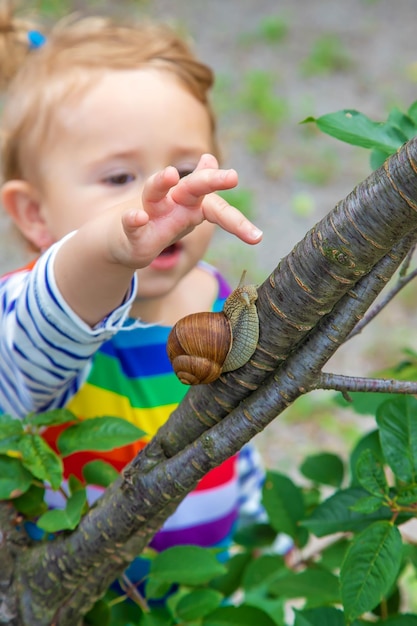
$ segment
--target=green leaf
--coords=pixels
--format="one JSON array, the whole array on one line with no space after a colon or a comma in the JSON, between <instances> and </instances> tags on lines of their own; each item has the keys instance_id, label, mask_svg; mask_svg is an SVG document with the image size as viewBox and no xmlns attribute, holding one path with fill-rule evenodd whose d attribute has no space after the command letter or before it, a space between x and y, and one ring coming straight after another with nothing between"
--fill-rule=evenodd
<instances>
[{"instance_id":1,"label":"green leaf","mask_svg":"<svg viewBox=\"0 0 417 626\"><path fill-rule=\"evenodd\" d=\"M19 459L0 456L0 500L4 500L16 498L20 496L28 490L31 485L33 478L29 471L24 467Z\"/></svg>"},{"instance_id":2,"label":"green leaf","mask_svg":"<svg viewBox=\"0 0 417 626\"><path fill-rule=\"evenodd\" d=\"M410 396L405 396L386 401L378 408L376 417L380 430L380 440L385 459L398 479L405 482L413 483L417 482L417 399Z\"/></svg>"},{"instance_id":3,"label":"green leaf","mask_svg":"<svg viewBox=\"0 0 417 626\"><path fill-rule=\"evenodd\" d=\"M340 602L339 578L326 569L314 568L310 568L298 573L291 573L275 581L269 585L269 592L274 595L287 598L305 598L311 607Z\"/></svg>"},{"instance_id":4,"label":"green leaf","mask_svg":"<svg viewBox=\"0 0 417 626\"><path fill-rule=\"evenodd\" d=\"M386 478L383 465L376 455L369 449L364 449L358 459L356 466L356 475L359 482L364 489L374 496L380 498L388 495L389 491L389 487Z\"/></svg>"},{"instance_id":5,"label":"green leaf","mask_svg":"<svg viewBox=\"0 0 417 626\"><path fill-rule=\"evenodd\" d=\"M25 436L24 429L20 420L15 419L6 414L7 415L0 415L0 455L3 455L19 459L22 457L19 446L20 440Z\"/></svg>"},{"instance_id":6,"label":"green leaf","mask_svg":"<svg viewBox=\"0 0 417 626\"><path fill-rule=\"evenodd\" d=\"M262 501L267 513L271 525L276 531L285 533L295 539L300 546L306 545L307 536L298 525L299 521L303 519L305 514L305 507L301 489L294 484L287 476L276 472L268 471L266 477L263 488L263 496Z\"/></svg>"},{"instance_id":7,"label":"green leaf","mask_svg":"<svg viewBox=\"0 0 417 626\"><path fill-rule=\"evenodd\" d=\"M384 498L381 496L369 496L358 499L351 507L351 510L359 513L366 514L370 514L375 512L379 510L384 504Z\"/></svg>"},{"instance_id":8,"label":"green leaf","mask_svg":"<svg viewBox=\"0 0 417 626\"><path fill-rule=\"evenodd\" d=\"M202 619L202 626L276 626L275 622L265 612L260 609L243 604L237 607L231 606L219 608Z\"/></svg>"},{"instance_id":9,"label":"green leaf","mask_svg":"<svg viewBox=\"0 0 417 626\"><path fill-rule=\"evenodd\" d=\"M77 477L73 474L70 474L68 478L68 486L70 495L72 495L77 491L85 489L85 486L83 482Z\"/></svg>"},{"instance_id":10,"label":"green leaf","mask_svg":"<svg viewBox=\"0 0 417 626\"><path fill-rule=\"evenodd\" d=\"M282 577L283 573L286 572L284 560L281 556L275 555L263 555L252 561L245 570L242 581L242 586L246 591L252 588L259 586L268 585L278 577Z\"/></svg>"},{"instance_id":11,"label":"green leaf","mask_svg":"<svg viewBox=\"0 0 417 626\"><path fill-rule=\"evenodd\" d=\"M318 118L308 118L303 122L315 122L319 129L323 132L344 142L361 147L369 149L376 148L387 153L387 156L394 153L407 140L402 132L387 123L381 122L375 122L360 112L352 109L346 109L340 111L324 115Z\"/></svg>"},{"instance_id":12,"label":"green leaf","mask_svg":"<svg viewBox=\"0 0 417 626\"><path fill-rule=\"evenodd\" d=\"M370 159L370 163L372 170L375 170L382 166L389 156L387 153L377 149L373 149L371 150ZM371 395L383 395L381 394L368 394Z\"/></svg>"},{"instance_id":13,"label":"green leaf","mask_svg":"<svg viewBox=\"0 0 417 626\"><path fill-rule=\"evenodd\" d=\"M82 516L83 510L86 503L86 497L85 490L79 490L74 493L67 501L66 509L62 510L57 509L48 511L45 513L38 519L37 524L43 531L52 533L64 530L72 530L76 528Z\"/></svg>"},{"instance_id":14,"label":"green leaf","mask_svg":"<svg viewBox=\"0 0 417 626\"><path fill-rule=\"evenodd\" d=\"M43 427L61 425L70 422L80 422L79 418L73 413L67 409L55 409L43 413L33 414L28 415L25 419L25 423L39 427Z\"/></svg>"},{"instance_id":15,"label":"green leaf","mask_svg":"<svg viewBox=\"0 0 417 626\"><path fill-rule=\"evenodd\" d=\"M309 479L317 483L339 487L343 481L344 467L342 460L337 455L323 452L323 453L318 454L307 457L300 467L302 474Z\"/></svg>"},{"instance_id":16,"label":"green leaf","mask_svg":"<svg viewBox=\"0 0 417 626\"><path fill-rule=\"evenodd\" d=\"M408 115L413 121L417 128L417 100L412 103L407 112Z\"/></svg>"},{"instance_id":17,"label":"green leaf","mask_svg":"<svg viewBox=\"0 0 417 626\"><path fill-rule=\"evenodd\" d=\"M212 589L197 589L182 597L179 601L176 607L176 614L179 619L183 621L190 621L200 619L214 610L218 607L223 598L222 594Z\"/></svg>"},{"instance_id":18,"label":"green leaf","mask_svg":"<svg viewBox=\"0 0 417 626\"><path fill-rule=\"evenodd\" d=\"M366 528L361 534L354 538L342 565L340 574L342 602L344 606L346 621L350 622L365 612L373 609L384 597L389 591L396 579L400 569L402 558L402 542L400 533L397 527L386 521L379 521Z\"/></svg>"},{"instance_id":19,"label":"green leaf","mask_svg":"<svg viewBox=\"0 0 417 626\"><path fill-rule=\"evenodd\" d=\"M38 516L45 512L47 506L44 500L45 489L36 485L31 485L27 491L22 495L14 499L13 503L17 511L28 517L33 517Z\"/></svg>"},{"instance_id":20,"label":"green leaf","mask_svg":"<svg viewBox=\"0 0 417 626\"><path fill-rule=\"evenodd\" d=\"M250 606L259 608L260 609L270 616L276 626L285 626L285 616L286 602L284 598L274 598L268 595L267 591L262 589L257 588L246 593L245 594L245 604Z\"/></svg>"},{"instance_id":21,"label":"green leaf","mask_svg":"<svg viewBox=\"0 0 417 626\"><path fill-rule=\"evenodd\" d=\"M61 458L54 452L40 435L27 433L20 440L19 447L22 454L22 463L34 476L40 480L49 482L54 490L58 489L62 482L63 478L63 464Z\"/></svg>"},{"instance_id":22,"label":"green leaf","mask_svg":"<svg viewBox=\"0 0 417 626\"><path fill-rule=\"evenodd\" d=\"M402 489L398 493L398 495L396 499L396 503L401 506L405 506L414 505L417 501L417 485L412 485L410 488Z\"/></svg>"},{"instance_id":23,"label":"green leaf","mask_svg":"<svg viewBox=\"0 0 417 626\"><path fill-rule=\"evenodd\" d=\"M82 473L87 484L95 485L104 487L108 487L119 475L113 466L106 462L101 460L94 460L83 466Z\"/></svg>"},{"instance_id":24,"label":"green leaf","mask_svg":"<svg viewBox=\"0 0 417 626\"><path fill-rule=\"evenodd\" d=\"M399 109L397 107L393 107L389 113L387 122L392 127L397 129L404 137L404 142L412 138L416 135L417 131L417 127L412 118L408 115L404 113Z\"/></svg>"},{"instance_id":25,"label":"green leaf","mask_svg":"<svg viewBox=\"0 0 417 626\"><path fill-rule=\"evenodd\" d=\"M345 622L343 612L333 607L322 607L298 611L294 608L295 617L294 626L345 626Z\"/></svg>"},{"instance_id":26,"label":"green leaf","mask_svg":"<svg viewBox=\"0 0 417 626\"><path fill-rule=\"evenodd\" d=\"M172 582L161 581L154 576L152 576L146 580L146 597L149 599L153 599L157 600L162 598L167 595L170 591L172 587Z\"/></svg>"},{"instance_id":27,"label":"green leaf","mask_svg":"<svg viewBox=\"0 0 417 626\"><path fill-rule=\"evenodd\" d=\"M24 431L21 421L14 418L6 414L2 414L4 415L0 415L0 443L3 439L7 439L10 437L22 435Z\"/></svg>"},{"instance_id":28,"label":"green leaf","mask_svg":"<svg viewBox=\"0 0 417 626\"><path fill-rule=\"evenodd\" d=\"M326 500L314 510L310 518L300 522L318 537L320 537L337 532L341 532L352 531L356 532L360 531L374 521L384 519L390 519L392 515L391 511L385 506L373 513L365 515L352 510L353 505L360 499L367 496L367 492L359 488L350 488L348 489L339 491Z\"/></svg>"},{"instance_id":29,"label":"green leaf","mask_svg":"<svg viewBox=\"0 0 417 626\"><path fill-rule=\"evenodd\" d=\"M229 596L240 587L243 573L246 567L251 560L251 555L248 551L242 553L238 553L234 555L225 563L226 573L213 579L209 583L210 587L221 592L225 597Z\"/></svg>"},{"instance_id":30,"label":"green leaf","mask_svg":"<svg viewBox=\"0 0 417 626\"><path fill-rule=\"evenodd\" d=\"M139 622L135 621L130 622L131 626L135 626L137 623L140 626L172 626L173 622L171 615L165 607L152 607L150 613L145 613L141 618ZM129 626L124 622L120 622L120 626ZM111 626L115 626L112 621Z\"/></svg>"},{"instance_id":31,"label":"green leaf","mask_svg":"<svg viewBox=\"0 0 417 626\"><path fill-rule=\"evenodd\" d=\"M385 461L382 451L379 438L379 430L374 430L363 436L358 442L352 452L350 458L350 464L352 479L352 487L359 486L359 481L356 474L357 461L364 450L371 450L380 463L384 463ZM377 394L367 394L370 395L379 395Z\"/></svg>"},{"instance_id":32,"label":"green leaf","mask_svg":"<svg viewBox=\"0 0 417 626\"><path fill-rule=\"evenodd\" d=\"M62 432L59 437L57 443L59 449L64 457L75 452L88 450L93 451L108 451L134 442L142 437L146 433L123 418L104 416L85 420L78 424L71 426Z\"/></svg>"},{"instance_id":33,"label":"green leaf","mask_svg":"<svg viewBox=\"0 0 417 626\"><path fill-rule=\"evenodd\" d=\"M28 435L24 434L22 435L13 435L7 438L0 440L0 455L2 455L18 459L22 459L22 454L20 450L20 441Z\"/></svg>"},{"instance_id":34,"label":"green leaf","mask_svg":"<svg viewBox=\"0 0 417 626\"><path fill-rule=\"evenodd\" d=\"M212 551L196 546L187 545L185 546L175 546L159 553L151 563L150 577L155 576L159 581L164 582L175 583L194 586L209 582L213 578L221 575L226 572L226 567L219 562Z\"/></svg>"},{"instance_id":35,"label":"green leaf","mask_svg":"<svg viewBox=\"0 0 417 626\"><path fill-rule=\"evenodd\" d=\"M90 611L84 616L83 623L87 626L111 626L110 620L111 616L110 609L107 602L103 599L99 599L94 605Z\"/></svg>"},{"instance_id":36,"label":"green leaf","mask_svg":"<svg viewBox=\"0 0 417 626\"><path fill-rule=\"evenodd\" d=\"M238 529L233 538L234 542L249 549L254 548L260 548L270 546L275 540L277 536L277 532L269 524L263 523L256 524L251 524Z\"/></svg>"}]
</instances>

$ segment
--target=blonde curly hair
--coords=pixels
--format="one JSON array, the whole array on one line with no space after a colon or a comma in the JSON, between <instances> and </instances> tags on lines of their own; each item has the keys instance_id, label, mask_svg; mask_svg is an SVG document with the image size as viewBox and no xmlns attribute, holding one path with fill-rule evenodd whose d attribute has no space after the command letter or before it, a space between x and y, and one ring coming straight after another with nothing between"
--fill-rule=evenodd
<instances>
[{"instance_id":1,"label":"blonde curly hair","mask_svg":"<svg viewBox=\"0 0 417 626\"><path fill-rule=\"evenodd\" d=\"M211 120L213 133L213 153L219 154L215 136L215 119L209 99L209 92L213 84L213 73L209 67L197 59L188 43L167 25L151 23L131 24L118 24L105 17L70 17L59 22L46 34L46 43L39 48L31 49L29 36L30 31L44 32L42 28L32 22L14 18L11 2L0 2L0 86L10 85L6 95L1 132L1 160L3 181L14 179L33 179L37 174L36 165L41 147L46 144L51 134L54 122L54 110L72 97L76 97L106 70L124 70L152 66L175 75L188 91L206 106Z\"/></svg>"}]
</instances>

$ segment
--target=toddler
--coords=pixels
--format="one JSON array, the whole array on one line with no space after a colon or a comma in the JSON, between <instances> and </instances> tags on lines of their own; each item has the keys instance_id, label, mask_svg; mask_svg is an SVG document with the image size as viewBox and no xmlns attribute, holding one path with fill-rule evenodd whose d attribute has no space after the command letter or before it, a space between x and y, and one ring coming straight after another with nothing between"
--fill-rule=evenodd
<instances>
[{"instance_id":1,"label":"toddler","mask_svg":"<svg viewBox=\"0 0 417 626\"><path fill-rule=\"evenodd\" d=\"M197 60L186 43L163 25L117 25L104 18L71 19L58 23L46 37L30 24L16 20L7 10L2 14L0 67L4 84L10 78L2 124L2 204L37 258L31 265L7 275L0 281L0 371L0 410L20 418L31 412L66 407L83 419L110 414L131 421L148 434L139 442L107 453L76 453L64 459L66 479L71 473L82 479L82 467L92 459L103 458L119 471L147 443L188 390L176 379L164 350L171 325L188 313L221 309L230 289L217 270L202 262L216 224L250 244L259 243L262 233L215 192L237 186L236 171L219 169L214 116L207 96L213 81L210 69ZM246 482L239 493L238 459L234 457L209 473L181 504L152 542L157 550L181 543L215 546L228 544L240 510L254 520L261 519L260 491L263 475L251 445L243 453ZM62 426L46 429L45 438L53 448ZM51 507L63 506L62 493L49 491L48 502ZM99 487L88 486L90 503L102 493Z\"/></svg>"}]
</instances>

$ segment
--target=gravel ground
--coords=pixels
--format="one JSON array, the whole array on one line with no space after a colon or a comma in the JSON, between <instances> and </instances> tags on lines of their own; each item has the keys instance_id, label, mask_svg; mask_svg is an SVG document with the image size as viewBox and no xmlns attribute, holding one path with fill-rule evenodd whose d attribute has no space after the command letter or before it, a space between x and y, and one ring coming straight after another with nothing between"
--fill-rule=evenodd
<instances>
[{"instance_id":1,"label":"gravel ground","mask_svg":"<svg viewBox=\"0 0 417 626\"><path fill-rule=\"evenodd\" d=\"M252 216L265 233L263 244L249 249L221 232L217 235L211 256L235 283L243 268L248 268L251 281L262 281L305 233L359 182L370 173L367 152L341 143L298 123L308 116L317 116L345 108L358 109L372 118L383 120L394 104L405 110L416 98L417 68L417 45L415 35L416 0L351 0L345 2L330 0L213 0L209 3L198 0L157 0L133 3L124 0L117 3L93 2L87 6L120 14L131 13L159 18L176 23L193 38L198 54L215 69L218 79L216 98L220 115L219 124L225 164L238 170L242 188L252 196ZM343 452L370 422L345 412L335 414L323 395L316 393L300 400L256 439L267 466L284 470L294 466L308 453L322 448ZM417 349L417 341L410 331L416 301L411 289L382 314L374 325L340 350L326 369L348 374L365 374L374 369L397 362L405 345ZM284 111L282 123L266 131L270 145L261 154L251 151L251 133L262 123L241 95L252 72L263 72L269 75L271 95L279 99ZM21 256L4 220L1 227L0 267L2 271L15 267ZM333 52L333 62L326 68L326 54L313 73L306 73L306 64L311 63L316 44L327 37L329 54L329 35L336 41L338 53ZM282 37L266 38L265 26L281 25Z\"/></svg>"}]
</instances>

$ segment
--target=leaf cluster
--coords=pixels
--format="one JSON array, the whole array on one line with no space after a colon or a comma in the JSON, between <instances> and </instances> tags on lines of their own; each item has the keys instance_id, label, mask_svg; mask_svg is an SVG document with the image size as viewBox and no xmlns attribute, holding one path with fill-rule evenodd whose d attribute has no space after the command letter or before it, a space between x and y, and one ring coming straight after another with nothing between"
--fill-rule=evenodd
<instances>
[{"instance_id":1,"label":"leaf cluster","mask_svg":"<svg viewBox=\"0 0 417 626\"><path fill-rule=\"evenodd\" d=\"M83 469L84 483L72 476L69 477L68 486L69 492L64 492L61 487L64 476L63 458L76 452L87 450L106 451L134 442L144 435L143 431L121 418L108 416L99 417L93 420L80 421L76 416L66 409L60 409L37 414L29 414L24 420L19 421L6 414L0 416L0 500L12 500L17 510L28 519L36 518L38 528L48 533L75 529L87 509L86 484L92 484L107 487L118 475L111 465L99 460L88 463ZM46 489L60 490L66 503L62 510L48 510L44 500ZM67 425L71 425L63 430L57 440L57 451L51 448L40 433L47 427Z\"/></svg>"},{"instance_id":2,"label":"leaf cluster","mask_svg":"<svg viewBox=\"0 0 417 626\"><path fill-rule=\"evenodd\" d=\"M417 626L417 616L401 613L402 578L407 571L416 574L417 554L415 546L402 538L401 526L417 514L417 401L414 397L391 395L378 405L375 414L376 428L361 438L351 452L348 464L330 451L308 456L300 466L302 485L282 473L268 471L263 489L263 502L269 522L237 529L231 549L227 552L195 546L177 546L158 554L148 549L145 556L150 569L138 584L132 584L126 576L120 582L125 596L110 589L86 616L85 624L105 626L170 626L176 624L195 626L245 625L284 626L288 624L288 607L296 598L298 609L294 609L294 626L353 626L382 620L390 626ZM59 483L63 455L92 446L87 424L72 418L73 424L69 433L58 440L59 454L39 442L39 427L69 420L66 410L37 415L20 423L2 415L1 459L9 486L8 495L25 518L33 520L41 513L38 524L50 533L74 528L85 510L85 485L72 477L65 510L45 512L43 481ZM132 441L142 434L134 429L124 431L118 418L105 417L97 420L94 436L95 448L106 449ZM106 484L115 477L100 461L85 471L85 481ZM278 554L279 539L283 533L291 538L295 547L286 555ZM326 539L322 548L313 537ZM25 472L30 478L29 484L21 481Z\"/></svg>"},{"instance_id":3,"label":"leaf cluster","mask_svg":"<svg viewBox=\"0 0 417 626\"><path fill-rule=\"evenodd\" d=\"M364 114L356 110L346 109L318 117L308 117L301 123L315 123L321 131L343 142L371 150L370 160L372 169L376 169L392 154L407 141L417 135L417 101L414 101L406 112L402 112L399 108L395 107L390 110L386 121L380 122L372 120Z\"/></svg>"}]
</instances>

